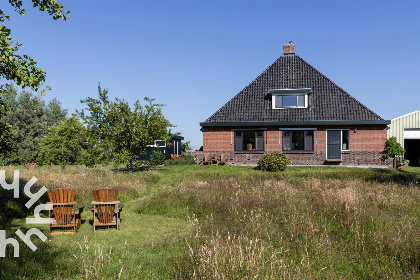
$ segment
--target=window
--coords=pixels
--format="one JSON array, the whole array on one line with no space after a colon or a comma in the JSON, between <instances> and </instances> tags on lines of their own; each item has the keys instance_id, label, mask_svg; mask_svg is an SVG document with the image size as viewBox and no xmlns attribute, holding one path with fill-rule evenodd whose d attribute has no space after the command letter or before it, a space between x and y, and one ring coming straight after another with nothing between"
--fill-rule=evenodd
<instances>
[{"instance_id":1,"label":"window","mask_svg":"<svg viewBox=\"0 0 420 280\"><path fill-rule=\"evenodd\" d=\"M301 88L297 89L270 89L268 94L272 96L272 109L279 109L302 108L308 108L308 97L312 92L312 88Z\"/></svg>"},{"instance_id":2,"label":"window","mask_svg":"<svg viewBox=\"0 0 420 280\"><path fill-rule=\"evenodd\" d=\"M155 143L155 145L153 146L158 147L166 147L166 143L165 142L160 140L156 140Z\"/></svg>"},{"instance_id":3,"label":"window","mask_svg":"<svg viewBox=\"0 0 420 280\"><path fill-rule=\"evenodd\" d=\"M306 95L302 94L293 94L291 95L274 95L274 107L277 108L306 108Z\"/></svg>"},{"instance_id":4,"label":"window","mask_svg":"<svg viewBox=\"0 0 420 280\"><path fill-rule=\"evenodd\" d=\"M264 149L264 131L262 130L244 130L240 131L235 131L234 144L235 151L263 151Z\"/></svg>"},{"instance_id":5,"label":"window","mask_svg":"<svg viewBox=\"0 0 420 280\"><path fill-rule=\"evenodd\" d=\"M154 145L147 145L147 147L166 147L166 143L164 141L160 140L155 140L153 144Z\"/></svg>"},{"instance_id":6,"label":"window","mask_svg":"<svg viewBox=\"0 0 420 280\"><path fill-rule=\"evenodd\" d=\"M314 131L312 130L283 130L282 137L283 148L282 146L283 151L313 151L314 135Z\"/></svg>"},{"instance_id":7,"label":"window","mask_svg":"<svg viewBox=\"0 0 420 280\"><path fill-rule=\"evenodd\" d=\"M342 150L350 150L350 145L349 147L350 141L350 131L348 130L342 130Z\"/></svg>"}]
</instances>

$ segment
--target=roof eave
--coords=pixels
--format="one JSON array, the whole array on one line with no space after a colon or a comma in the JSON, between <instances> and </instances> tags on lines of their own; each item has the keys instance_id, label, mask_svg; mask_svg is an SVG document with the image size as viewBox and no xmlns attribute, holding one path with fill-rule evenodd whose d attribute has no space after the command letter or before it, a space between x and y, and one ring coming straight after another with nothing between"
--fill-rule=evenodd
<instances>
[{"instance_id":1,"label":"roof eave","mask_svg":"<svg viewBox=\"0 0 420 280\"><path fill-rule=\"evenodd\" d=\"M334 121L328 120L326 121L278 121L256 122L200 122L200 127L223 126L268 126L285 125L290 126L295 125L293 126L302 125L387 125L391 123L391 120L360 120Z\"/></svg>"}]
</instances>

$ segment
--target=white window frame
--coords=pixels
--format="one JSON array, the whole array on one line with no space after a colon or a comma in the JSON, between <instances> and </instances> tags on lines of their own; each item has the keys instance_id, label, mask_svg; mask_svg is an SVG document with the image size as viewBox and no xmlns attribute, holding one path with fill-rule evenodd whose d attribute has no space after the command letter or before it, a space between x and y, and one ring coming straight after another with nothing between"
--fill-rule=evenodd
<instances>
[{"instance_id":1,"label":"white window frame","mask_svg":"<svg viewBox=\"0 0 420 280\"><path fill-rule=\"evenodd\" d=\"M340 140L341 154L343 154L343 152L348 153L350 152L351 140L351 132L350 134L351 129L326 129L327 131L329 130L333 130L340 131ZM349 132L348 137L348 147L347 149L343 149L343 131L347 131ZM326 139L325 146L326 152L328 149L328 142ZM326 155L326 158L328 158L328 155Z\"/></svg>"},{"instance_id":2,"label":"white window frame","mask_svg":"<svg viewBox=\"0 0 420 280\"><path fill-rule=\"evenodd\" d=\"M165 142L162 140L155 140L153 144L154 145L145 145L148 147L158 147L157 142L157 141L161 141ZM166 147L166 142L165 144L161 146L160 144L159 147L164 148L162 147Z\"/></svg>"},{"instance_id":3,"label":"white window frame","mask_svg":"<svg viewBox=\"0 0 420 280\"><path fill-rule=\"evenodd\" d=\"M341 129L341 147L343 153L343 151L347 152L350 151L350 129ZM348 145L347 149L343 149L344 140L343 135L343 131L348 131Z\"/></svg>"},{"instance_id":4,"label":"white window frame","mask_svg":"<svg viewBox=\"0 0 420 280\"><path fill-rule=\"evenodd\" d=\"M308 106L308 94L304 93L296 93L292 94L273 94L272 97L272 109L283 109L300 108L307 108ZM279 96L295 96L296 98L296 104L298 104L298 96L302 96L303 94L304 98L304 106L288 106L276 107L276 97Z\"/></svg>"},{"instance_id":5,"label":"white window frame","mask_svg":"<svg viewBox=\"0 0 420 280\"><path fill-rule=\"evenodd\" d=\"M269 90L269 95L271 95L272 101L272 109L299 109L308 108L309 104L309 100L308 96L312 93L312 89L310 88L301 88L299 89L273 89ZM276 97L279 96L296 96L296 106L291 106L283 107L285 106L280 107L276 107ZM304 106L298 106L298 96L302 96L303 95L304 97Z\"/></svg>"}]
</instances>

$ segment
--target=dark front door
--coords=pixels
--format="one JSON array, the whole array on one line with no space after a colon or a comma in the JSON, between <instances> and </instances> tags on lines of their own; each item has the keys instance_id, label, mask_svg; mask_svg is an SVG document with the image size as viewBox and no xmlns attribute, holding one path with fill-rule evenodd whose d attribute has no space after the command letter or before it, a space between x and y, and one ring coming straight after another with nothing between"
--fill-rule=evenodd
<instances>
[{"instance_id":1,"label":"dark front door","mask_svg":"<svg viewBox=\"0 0 420 280\"><path fill-rule=\"evenodd\" d=\"M327 160L341 160L341 131L339 130L327 130Z\"/></svg>"}]
</instances>

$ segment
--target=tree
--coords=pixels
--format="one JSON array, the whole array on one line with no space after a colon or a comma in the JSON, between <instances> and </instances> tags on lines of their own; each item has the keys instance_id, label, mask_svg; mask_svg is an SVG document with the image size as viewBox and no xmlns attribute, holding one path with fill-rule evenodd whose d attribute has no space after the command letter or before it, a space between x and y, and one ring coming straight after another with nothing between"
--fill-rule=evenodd
<instances>
[{"instance_id":1,"label":"tree","mask_svg":"<svg viewBox=\"0 0 420 280\"><path fill-rule=\"evenodd\" d=\"M385 144L385 158L393 158L397 156L400 157L404 155L405 154L405 150L402 148L401 144L397 142L397 138L394 136L388 139Z\"/></svg>"},{"instance_id":2,"label":"tree","mask_svg":"<svg viewBox=\"0 0 420 280\"><path fill-rule=\"evenodd\" d=\"M11 36L11 30L4 25L0 25L0 48L1 52L0 59L0 78L4 78L8 80L12 80L16 82L16 84L24 88L28 85L32 90L36 91L41 87L45 81L46 71L37 66L37 62L27 55L22 56L17 53L19 48L22 44L13 40ZM59 19L65 20L70 17L66 15L70 12L63 10L63 5L57 3L57 0L32 0L33 7L38 7L40 11L47 11L50 16L51 14L54 20ZM25 11L22 6L23 4L21 0L9 0L10 3L20 15L24 15ZM0 9L0 21L11 20L10 16L7 15ZM42 90L41 95L45 94L45 90ZM50 87L46 85L45 89L50 89Z\"/></svg>"},{"instance_id":3,"label":"tree","mask_svg":"<svg viewBox=\"0 0 420 280\"><path fill-rule=\"evenodd\" d=\"M168 127L174 127L163 115L161 108L165 105L159 104L153 104L154 99L144 98L146 105L142 106L138 100L134 103L134 111L126 101L116 98L114 102L108 100L108 90L103 90L98 85L99 99L89 98L80 101L87 105L88 114L83 110L77 113L85 123L89 132L94 139L96 152L101 153L101 160L105 162L113 160L115 164L135 161L138 155L145 153L147 146L155 140L159 139L168 143L171 137Z\"/></svg>"},{"instance_id":4,"label":"tree","mask_svg":"<svg viewBox=\"0 0 420 280\"><path fill-rule=\"evenodd\" d=\"M12 126L5 122L4 116L6 112L6 107L3 100L0 99L0 156L4 156L6 152L11 150L13 146L13 137L16 133L12 130Z\"/></svg>"},{"instance_id":5,"label":"tree","mask_svg":"<svg viewBox=\"0 0 420 280\"><path fill-rule=\"evenodd\" d=\"M16 132L13 138L12 145L8 147L8 152L0 160L3 163L23 163L35 161L39 151L39 143L48 132L48 128L54 125L58 125L60 121L64 120L67 113L67 109L62 109L60 102L54 99L46 105L44 101L28 92L24 91L18 94L16 87L9 85L5 85L5 95L4 100L5 104L8 108L3 117L5 123L13 124L13 128Z\"/></svg>"},{"instance_id":6,"label":"tree","mask_svg":"<svg viewBox=\"0 0 420 280\"><path fill-rule=\"evenodd\" d=\"M191 149L190 145L190 141L185 142L181 143L181 152L184 153L187 151L185 150L189 150Z\"/></svg>"},{"instance_id":7,"label":"tree","mask_svg":"<svg viewBox=\"0 0 420 280\"><path fill-rule=\"evenodd\" d=\"M384 157L386 158L390 158L390 157L394 159L394 168L396 163L395 161L395 157L400 157L404 156L405 152L404 148L402 148L401 144L397 142L397 138L394 136L388 139L385 144L385 152Z\"/></svg>"},{"instance_id":8,"label":"tree","mask_svg":"<svg viewBox=\"0 0 420 280\"><path fill-rule=\"evenodd\" d=\"M11 34L11 30L4 25L0 25L0 79L3 78L7 80L17 82L15 83L23 88L28 86L35 91L42 87L45 81L46 71L41 69L33 58L27 55L20 55L17 53L19 48L22 44L12 39ZM58 19L67 20L69 11L63 11L63 5L57 3L57 0L32 0L33 7L38 7L40 11L46 11L52 16L54 20ZM10 125L1 120L0 123L0 157L12 149L10 140L13 135ZM23 4L21 0L9 0L9 4L22 16L25 11L22 6ZM9 21L11 20L10 16L6 15L0 8L0 22ZM0 110L3 110L4 105L2 100L4 91L4 86L0 85ZM45 90L41 90L41 97L45 94ZM44 88L50 90L49 85ZM1 118L3 113L0 113Z\"/></svg>"},{"instance_id":9,"label":"tree","mask_svg":"<svg viewBox=\"0 0 420 280\"><path fill-rule=\"evenodd\" d=\"M89 145L87 129L81 124L77 117L73 116L70 118L60 122L58 126L52 126L49 128L48 133L40 142L40 150L38 158L38 162L42 164L58 164L64 167L68 164L76 164L86 163L86 158L85 158Z\"/></svg>"}]
</instances>

